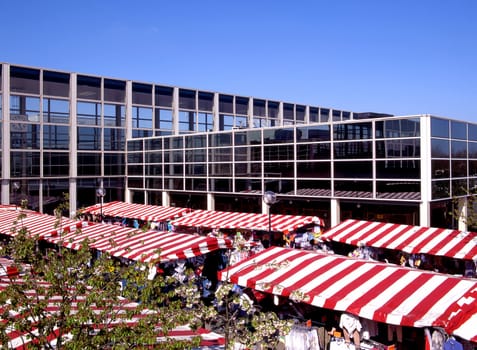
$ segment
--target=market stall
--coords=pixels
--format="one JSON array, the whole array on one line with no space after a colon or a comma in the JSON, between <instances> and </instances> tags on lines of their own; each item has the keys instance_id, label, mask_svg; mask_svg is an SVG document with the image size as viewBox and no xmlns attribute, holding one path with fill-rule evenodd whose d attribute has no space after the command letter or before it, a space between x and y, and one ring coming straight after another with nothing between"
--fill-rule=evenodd
<instances>
[{"instance_id":1,"label":"market stall","mask_svg":"<svg viewBox=\"0 0 477 350\"><path fill-rule=\"evenodd\" d=\"M248 287L258 291L268 293L322 308L344 312L366 319L391 325L422 328L427 327L439 327L446 329L451 325L453 316L459 311L463 302L476 305L477 301L473 291L477 290L477 280L451 276L438 273L407 268L396 265L351 258L330 254L278 247L272 247L219 272L219 280L228 280L243 287ZM473 339L477 333L475 327L472 334L466 334L466 339Z\"/></svg>"}]
</instances>

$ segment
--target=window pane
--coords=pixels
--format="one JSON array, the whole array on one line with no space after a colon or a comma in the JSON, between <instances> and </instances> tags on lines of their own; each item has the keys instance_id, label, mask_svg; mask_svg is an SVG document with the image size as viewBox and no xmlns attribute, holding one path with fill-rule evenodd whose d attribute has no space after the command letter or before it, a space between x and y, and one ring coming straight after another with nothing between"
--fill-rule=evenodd
<instances>
[{"instance_id":1,"label":"window pane","mask_svg":"<svg viewBox=\"0 0 477 350\"><path fill-rule=\"evenodd\" d=\"M432 178L446 178L450 177L450 165L449 160L432 160Z\"/></svg>"},{"instance_id":2,"label":"window pane","mask_svg":"<svg viewBox=\"0 0 477 350\"><path fill-rule=\"evenodd\" d=\"M125 103L125 99L126 83L125 81L114 80L108 79L104 79L104 100L114 102Z\"/></svg>"},{"instance_id":3,"label":"window pane","mask_svg":"<svg viewBox=\"0 0 477 350\"><path fill-rule=\"evenodd\" d=\"M58 176L62 176L66 177L69 176L69 153L59 153L45 152L43 155L43 175L47 177Z\"/></svg>"},{"instance_id":4,"label":"window pane","mask_svg":"<svg viewBox=\"0 0 477 350\"><path fill-rule=\"evenodd\" d=\"M101 106L99 103L79 102L77 104L77 121L78 125L101 125Z\"/></svg>"},{"instance_id":5,"label":"window pane","mask_svg":"<svg viewBox=\"0 0 477 350\"><path fill-rule=\"evenodd\" d=\"M83 150L101 150L101 128L97 128L77 127L77 135L78 149Z\"/></svg>"},{"instance_id":6,"label":"window pane","mask_svg":"<svg viewBox=\"0 0 477 350\"><path fill-rule=\"evenodd\" d=\"M44 95L65 97L69 97L69 92L70 76L69 74L47 71L43 71L43 91Z\"/></svg>"},{"instance_id":7,"label":"window pane","mask_svg":"<svg viewBox=\"0 0 477 350\"><path fill-rule=\"evenodd\" d=\"M449 121L447 120L435 118L431 118L431 136L434 137L439 137L448 138L449 136Z\"/></svg>"},{"instance_id":8,"label":"window pane","mask_svg":"<svg viewBox=\"0 0 477 350\"><path fill-rule=\"evenodd\" d=\"M196 91L192 90L179 89L179 108L184 109L190 109L195 110L196 108Z\"/></svg>"},{"instance_id":9,"label":"window pane","mask_svg":"<svg viewBox=\"0 0 477 350\"><path fill-rule=\"evenodd\" d=\"M40 152L11 152L10 157L11 166L10 173L11 177L19 177L40 176Z\"/></svg>"},{"instance_id":10,"label":"window pane","mask_svg":"<svg viewBox=\"0 0 477 350\"><path fill-rule=\"evenodd\" d=\"M376 161L376 178L401 178L403 179L410 178L420 179L420 160L409 160L403 159L401 160L396 160Z\"/></svg>"},{"instance_id":11,"label":"window pane","mask_svg":"<svg viewBox=\"0 0 477 350\"><path fill-rule=\"evenodd\" d=\"M101 176L101 155L95 151L90 153L77 153L77 176Z\"/></svg>"},{"instance_id":12,"label":"window pane","mask_svg":"<svg viewBox=\"0 0 477 350\"><path fill-rule=\"evenodd\" d=\"M173 95L173 88L169 87L159 86L155 86L155 102L156 106L167 107L172 107Z\"/></svg>"},{"instance_id":13,"label":"window pane","mask_svg":"<svg viewBox=\"0 0 477 350\"><path fill-rule=\"evenodd\" d=\"M431 144L431 156L435 158L448 158L449 156L449 141L447 140L436 139L432 139Z\"/></svg>"},{"instance_id":14,"label":"window pane","mask_svg":"<svg viewBox=\"0 0 477 350\"><path fill-rule=\"evenodd\" d=\"M69 100L62 100L46 98L43 101L43 121L50 123L65 123L65 124L69 123Z\"/></svg>"},{"instance_id":15,"label":"window pane","mask_svg":"<svg viewBox=\"0 0 477 350\"><path fill-rule=\"evenodd\" d=\"M331 169L330 162L297 162L297 178L331 178Z\"/></svg>"},{"instance_id":16,"label":"window pane","mask_svg":"<svg viewBox=\"0 0 477 350\"><path fill-rule=\"evenodd\" d=\"M451 144L451 154L453 158L467 158L467 142L463 141L452 141Z\"/></svg>"},{"instance_id":17,"label":"window pane","mask_svg":"<svg viewBox=\"0 0 477 350\"><path fill-rule=\"evenodd\" d=\"M345 162L334 162L334 176L337 178L372 178L372 161L365 161L349 162L343 161Z\"/></svg>"},{"instance_id":18,"label":"window pane","mask_svg":"<svg viewBox=\"0 0 477 350\"><path fill-rule=\"evenodd\" d=\"M467 127L466 123L454 121L451 121L451 138L456 139L461 139L466 140L467 138Z\"/></svg>"},{"instance_id":19,"label":"window pane","mask_svg":"<svg viewBox=\"0 0 477 350\"><path fill-rule=\"evenodd\" d=\"M132 84L132 103L135 104L148 105L152 105L152 85L147 84L133 83Z\"/></svg>"},{"instance_id":20,"label":"window pane","mask_svg":"<svg viewBox=\"0 0 477 350\"><path fill-rule=\"evenodd\" d=\"M70 138L69 133L69 127L67 126L48 125L44 125L43 130L43 147L46 149L62 149L67 150L69 147L69 142Z\"/></svg>"},{"instance_id":21,"label":"window pane","mask_svg":"<svg viewBox=\"0 0 477 350\"><path fill-rule=\"evenodd\" d=\"M11 123L10 128L10 143L12 149L39 149L40 143L40 125L35 124L21 123Z\"/></svg>"},{"instance_id":22,"label":"window pane","mask_svg":"<svg viewBox=\"0 0 477 350\"><path fill-rule=\"evenodd\" d=\"M100 100L101 96L101 80L100 78L77 75L77 97L81 99Z\"/></svg>"},{"instance_id":23,"label":"window pane","mask_svg":"<svg viewBox=\"0 0 477 350\"><path fill-rule=\"evenodd\" d=\"M36 69L32 69L20 67L10 66L10 88L11 92L18 92L25 93L40 94L40 71Z\"/></svg>"}]
</instances>

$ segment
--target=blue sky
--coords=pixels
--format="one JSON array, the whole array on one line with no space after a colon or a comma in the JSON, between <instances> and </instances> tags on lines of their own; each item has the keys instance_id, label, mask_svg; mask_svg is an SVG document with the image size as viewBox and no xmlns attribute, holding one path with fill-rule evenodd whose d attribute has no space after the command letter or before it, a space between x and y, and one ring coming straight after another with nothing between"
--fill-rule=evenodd
<instances>
[{"instance_id":1,"label":"blue sky","mask_svg":"<svg viewBox=\"0 0 477 350\"><path fill-rule=\"evenodd\" d=\"M0 17L1 40L0 61L126 79L307 104L360 112L371 111L402 115L426 113L477 122L477 0L306 0L288 1L266 0L205 0L199 1L127 0L70 0L25 0L3 2Z\"/></svg>"}]
</instances>

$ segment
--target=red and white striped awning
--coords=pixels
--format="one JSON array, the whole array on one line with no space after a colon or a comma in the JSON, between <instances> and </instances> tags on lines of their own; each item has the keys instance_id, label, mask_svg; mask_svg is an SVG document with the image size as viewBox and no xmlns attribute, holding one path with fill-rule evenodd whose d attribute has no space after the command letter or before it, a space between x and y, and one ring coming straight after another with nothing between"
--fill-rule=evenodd
<instances>
[{"instance_id":1,"label":"red and white striped awning","mask_svg":"<svg viewBox=\"0 0 477 350\"><path fill-rule=\"evenodd\" d=\"M63 217L59 220L55 216L28 211L14 210L0 210L0 233L6 235L15 236L21 228L26 228L32 237L37 235L41 238L52 235L56 235L62 232L70 232L89 224L86 222L73 220ZM20 219L20 213L22 216Z\"/></svg>"},{"instance_id":2,"label":"red and white striped awning","mask_svg":"<svg viewBox=\"0 0 477 350\"><path fill-rule=\"evenodd\" d=\"M201 210L195 210L189 214L177 219L172 222L174 225L192 227L203 227L212 228L216 227L226 229L243 229L265 231L269 231L269 218L268 214L232 212ZM272 214L270 217L271 231L281 232L288 231L292 231L309 224L314 223L317 217L307 216ZM324 222L319 218L319 226L324 226Z\"/></svg>"},{"instance_id":3,"label":"red and white striped awning","mask_svg":"<svg viewBox=\"0 0 477 350\"><path fill-rule=\"evenodd\" d=\"M271 247L218 273L220 278L242 286L304 302L319 307L352 313L361 317L389 324L416 327L448 327L450 317L458 312L463 301L468 301L468 297L477 291L477 280L468 279L426 271L402 267L397 265L355 259L337 255L279 247ZM475 306L476 299L470 301ZM474 326L474 336L477 330Z\"/></svg>"},{"instance_id":4,"label":"red and white striped awning","mask_svg":"<svg viewBox=\"0 0 477 350\"><path fill-rule=\"evenodd\" d=\"M159 260L162 262L173 260L189 258L205 254L218 249L232 248L232 240L214 237L171 232L149 231L143 231L128 227L98 223L84 228L79 232L72 232L59 236L49 237L48 241L58 244L61 240L65 247L78 250L84 240L88 239L90 247L117 257L121 257L133 260L146 262ZM160 256L157 254L160 250Z\"/></svg>"},{"instance_id":5,"label":"red and white striped awning","mask_svg":"<svg viewBox=\"0 0 477 350\"><path fill-rule=\"evenodd\" d=\"M98 215L102 212L104 216L116 217L132 219L137 219L147 221L161 222L178 217L190 212L189 208L172 207L140 204L132 203L127 203L119 201L104 203L101 208L100 203L86 208L81 211L83 213L89 213L94 215Z\"/></svg>"},{"instance_id":6,"label":"red and white striped awning","mask_svg":"<svg viewBox=\"0 0 477 350\"><path fill-rule=\"evenodd\" d=\"M397 250L406 252L410 254L426 254L438 256L444 256L459 259L477 259L477 233L473 232L464 232L450 229L434 228L377 222L364 221L349 219L325 232L322 236L322 240L330 240L357 246L363 244L370 247L383 248Z\"/></svg>"},{"instance_id":7,"label":"red and white striped awning","mask_svg":"<svg viewBox=\"0 0 477 350\"><path fill-rule=\"evenodd\" d=\"M166 338L158 325L157 330L157 342L161 342L168 339L187 340L199 336L201 337L200 349L224 345L225 341L222 335L203 329L193 330L187 325L178 326L169 331ZM9 339L8 344L4 344L8 349L23 350L33 343L29 333L38 334L38 330L34 328L27 331L18 331L14 329L7 330ZM112 327L120 324L135 327L144 316L145 312L127 319L121 318L113 321L107 326ZM61 297L49 297L47 306L46 307L47 313L46 318L59 312L61 304L63 301ZM138 304L125 300L118 300L118 304L115 308L115 312L119 315L124 311L129 310L133 310ZM0 292L12 283L24 283L21 279L10 280L10 278L0 277ZM49 337L49 341L54 345L56 339L59 335L59 329L55 329ZM35 291L26 291L26 295L30 296L33 299L39 298L40 299L45 298L37 295ZM14 317L28 317L28 308L26 308L23 315L21 311ZM78 309L78 303L72 303L70 312L75 313ZM0 315L5 311L6 305L0 306ZM43 288L48 288L48 284L44 282L40 282ZM64 340L69 338L69 334L63 334ZM81 297L76 302L81 302ZM102 311L98 307L97 312ZM2 321L0 316L0 323Z\"/></svg>"}]
</instances>

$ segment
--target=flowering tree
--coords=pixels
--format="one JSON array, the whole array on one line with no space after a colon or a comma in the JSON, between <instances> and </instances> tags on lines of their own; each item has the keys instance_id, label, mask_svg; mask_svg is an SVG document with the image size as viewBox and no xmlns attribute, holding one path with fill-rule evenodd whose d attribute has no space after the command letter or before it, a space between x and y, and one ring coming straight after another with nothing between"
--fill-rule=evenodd
<instances>
[{"instance_id":1,"label":"flowering tree","mask_svg":"<svg viewBox=\"0 0 477 350\"><path fill-rule=\"evenodd\" d=\"M39 249L38 240L30 235L27 228L22 226L22 214L21 213L14 229L16 237L5 247L2 255L8 255L12 257L19 275L4 277L0 297L0 343L6 348L15 348L21 344L11 344L11 335L13 331L24 336L19 338L26 348L49 349L124 349L148 347L155 347L163 349L190 349L199 346L200 337L192 337L187 340L168 339L167 335L175 326L188 324L192 317L191 311L184 307L184 300L178 297L172 289L166 291L167 281L160 277L153 280L147 279L147 269L140 264L125 266L105 255L93 260L86 240L78 251L61 248ZM158 345L158 336L162 337ZM129 281L124 286L123 280Z\"/></svg>"}]
</instances>

